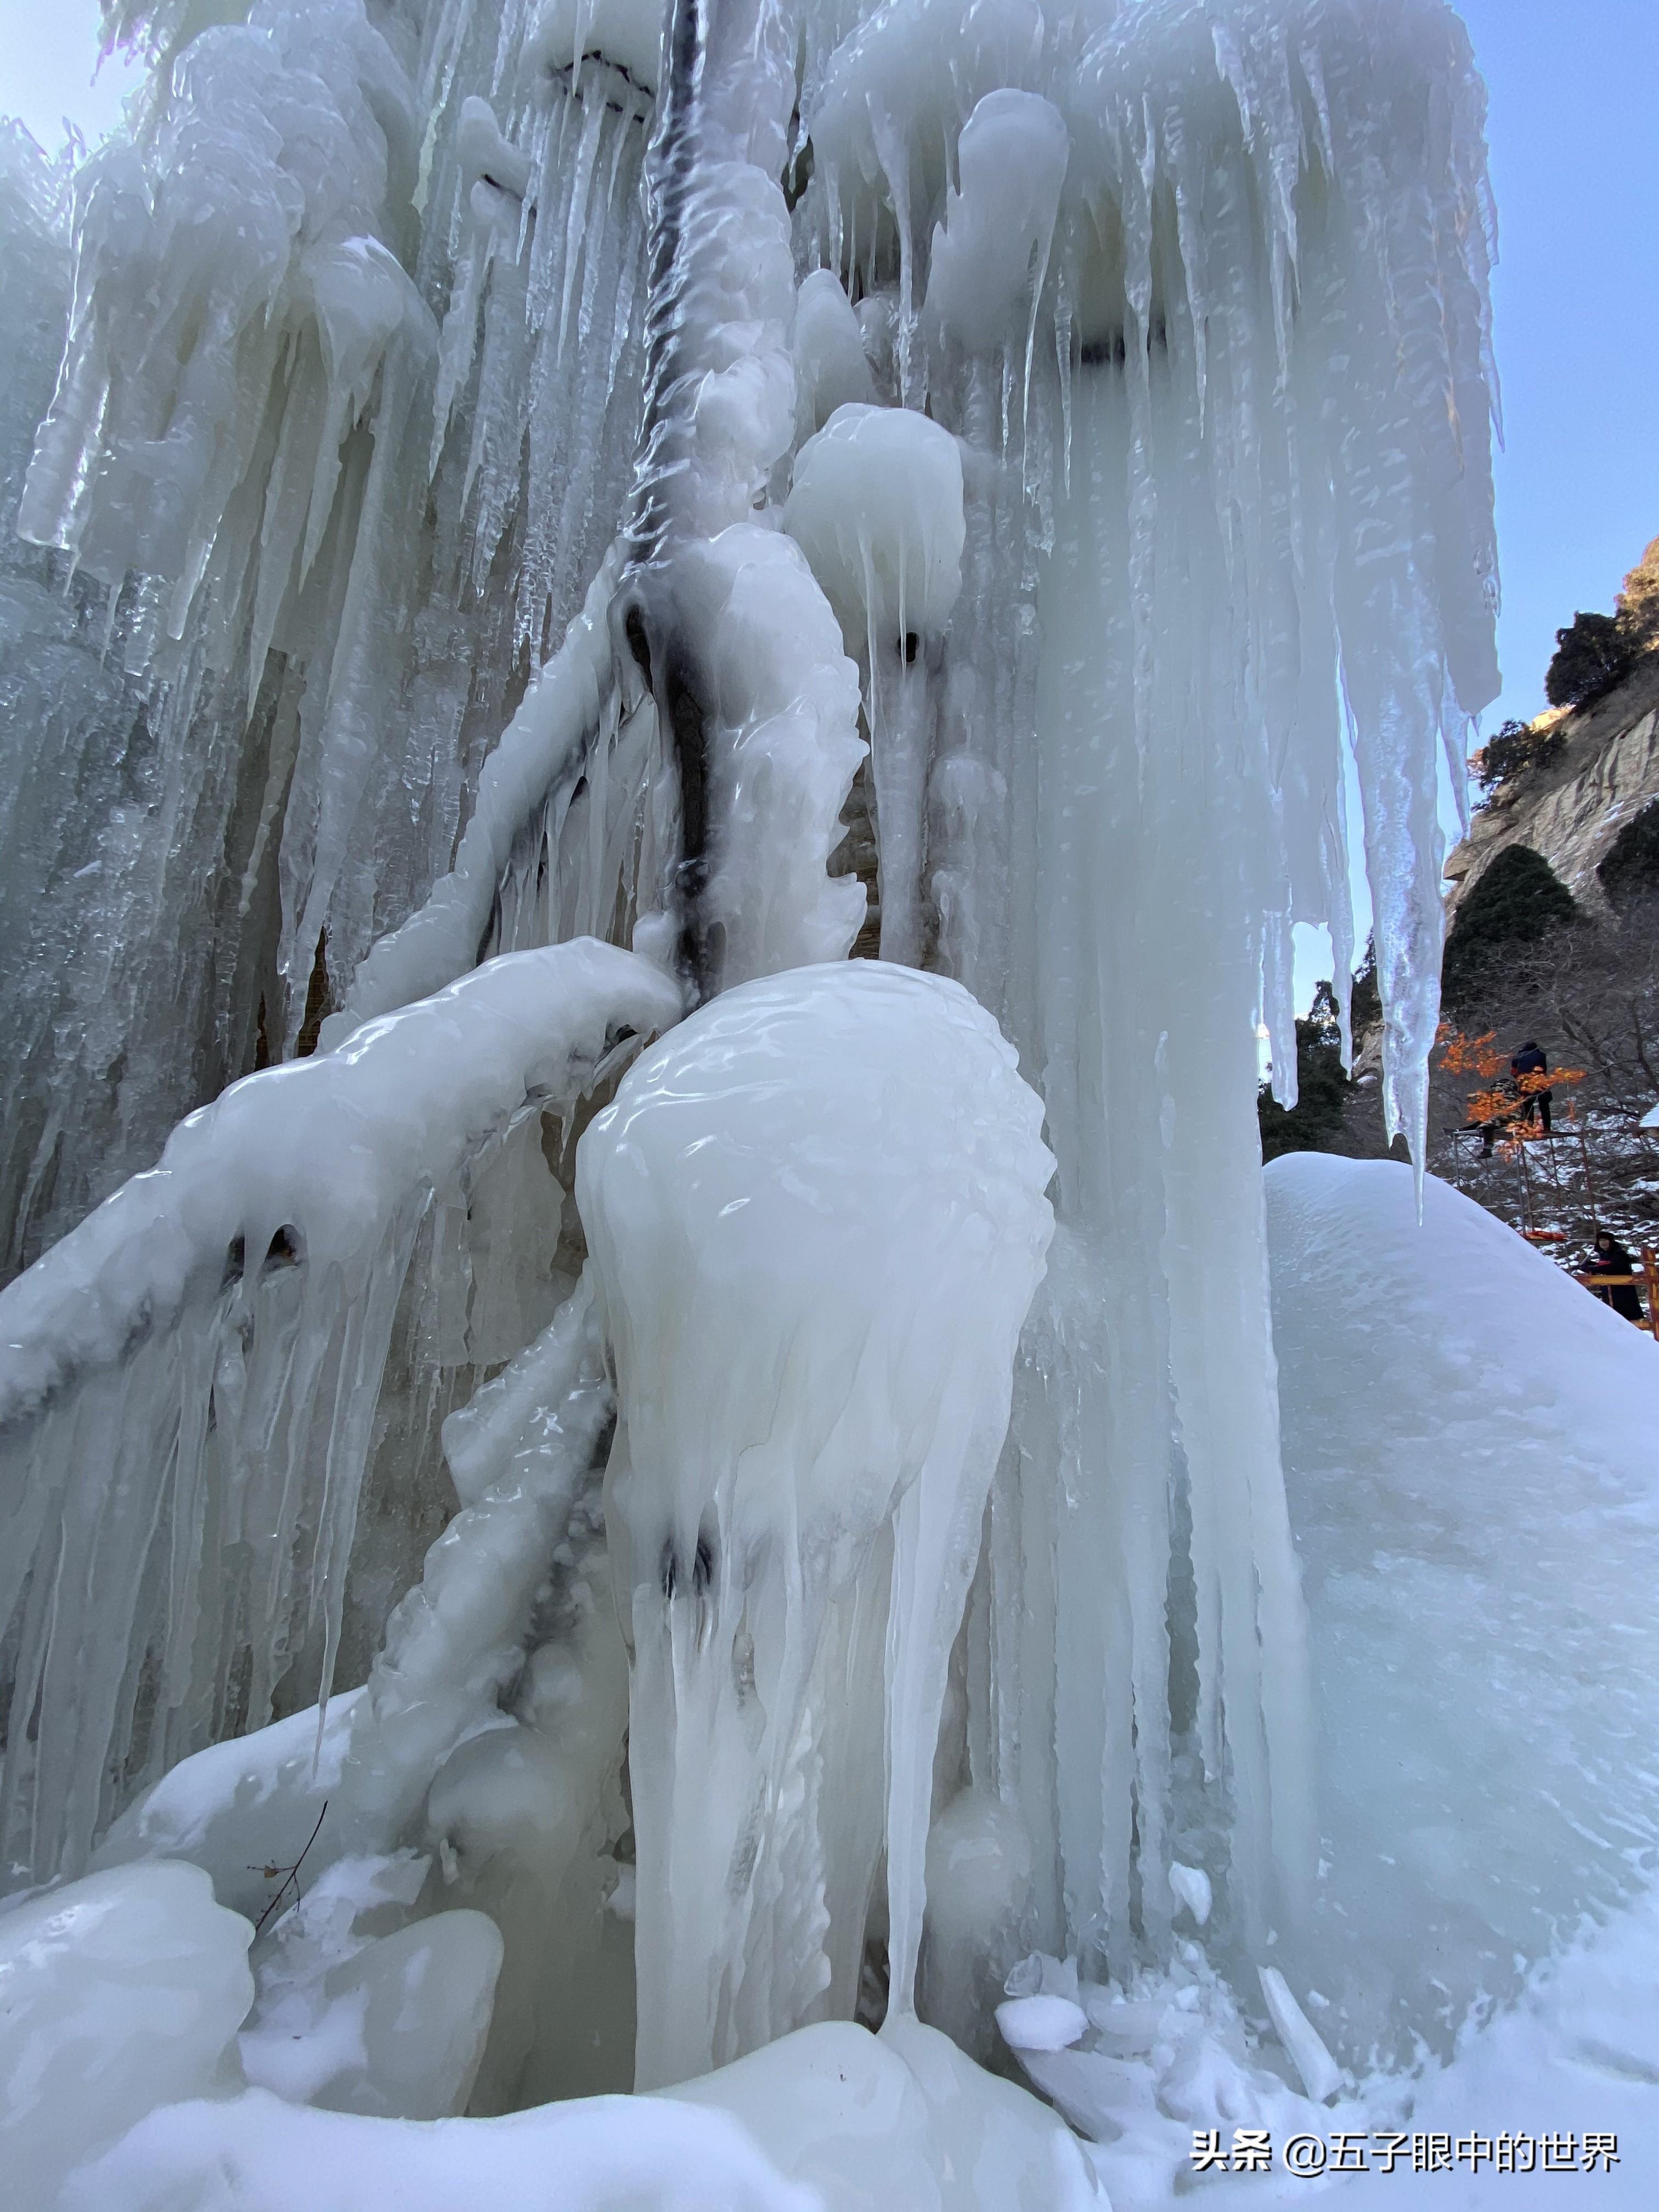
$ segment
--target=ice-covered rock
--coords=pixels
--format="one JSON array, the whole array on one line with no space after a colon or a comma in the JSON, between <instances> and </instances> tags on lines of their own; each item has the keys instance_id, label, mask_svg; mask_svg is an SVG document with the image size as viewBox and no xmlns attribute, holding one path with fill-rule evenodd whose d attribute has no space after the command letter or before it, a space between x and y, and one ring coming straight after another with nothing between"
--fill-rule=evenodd
<instances>
[{"instance_id":1,"label":"ice-covered rock","mask_svg":"<svg viewBox=\"0 0 1659 2212\"><path fill-rule=\"evenodd\" d=\"M518 2209L544 2203L553 2175L559 2212L1089 2212L1105 2202L1079 2145L1058 2119L1020 2089L981 2072L943 2037L912 2021L884 2038L839 2022L807 2028L716 2073L656 2097L575 2100L493 2120L443 2121L420 2126L293 2107L257 2089L227 2105L181 2104L157 2112L70 2182L62 2212L168 2212L234 2202L239 2212L451 2212L459 2201Z\"/></svg>"},{"instance_id":2,"label":"ice-covered rock","mask_svg":"<svg viewBox=\"0 0 1659 2212\"><path fill-rule=\"evenodd\" d=\"M254 1995L246 1955L252 1929L246 1920L216 1904L208 1875L191 1865L161 1862L102 1872L20 1903L0 1917L0 2161L7 2201L20 2212L50 2212L60 2180L76 2163L124 2133L153 2107L192 2098L232 2096L243 2084L234 2038Z\"/></svg>"}]
</instances>

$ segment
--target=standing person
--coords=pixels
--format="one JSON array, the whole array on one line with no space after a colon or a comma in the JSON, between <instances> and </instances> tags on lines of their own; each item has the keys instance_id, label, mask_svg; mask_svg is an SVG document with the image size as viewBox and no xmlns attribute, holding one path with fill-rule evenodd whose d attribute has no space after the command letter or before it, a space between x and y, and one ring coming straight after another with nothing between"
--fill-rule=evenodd
<instances>
[{"instance_id":1,"label":"standing person","mask_svg":"<svg viewBox=\"0 0 1659 2212\"><path fill-rule=\"evenodd\" d=\"M1541 1116L1541 1128L1547 1137L1552 1133L1552 1089L1529 1090L1522 1084L1522 1078L1547 1073L1547 1057L1535 1042L1529 1040L1522 1044L1510 1060L1510 1074L1522 1097L1516 1119L1527 1121Z\"/></svg>"},{"instance_id":2,"label":"standing person","mask_svg":"<svg viewBox=\"0 0 1659 2212\"><path fill-rule=\"evenodd\" d=\"M1633 1275L1636 1271L1631 1253L1604 1228L1596 1231L1589 1273L1593 1275ZM1591 1284L1593 1293L1625 1318L1640 1323L1644 1319L1634 1284Z\"/></svg>"}]
</instances>

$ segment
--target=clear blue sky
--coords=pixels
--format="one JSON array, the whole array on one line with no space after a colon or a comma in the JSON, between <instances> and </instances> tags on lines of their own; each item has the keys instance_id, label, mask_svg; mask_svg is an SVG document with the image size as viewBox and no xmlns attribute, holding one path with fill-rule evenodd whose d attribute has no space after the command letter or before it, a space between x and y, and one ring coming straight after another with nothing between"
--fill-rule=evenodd
<instances>
[{"instance_id":1,"label":"clear blue sky","mask_svg":"<svg viewBox=\"0 0 1659 2212\"><path fill-rule=\"evenodd\" d=\"M1494 283L1495 332L1504 398L1505 451L1498 457L1498 520L1504 601L1498 641L1505 689L1483 725L1538 712L1555 631L1580 608L1609 611L1623 575L1659 531L1659 8L1655 0L1458 0L1490 92L1488 134L1499 222L1499 264Z\"/></svg>"},{"instance_id":2,"label":"clear blue sky","mask_svg":"<svg viewBox=\"0 0 1659 2212\"><path fill-rule=\"evenodd\" d=\"M1659 530L1659 263L1654 215L1659 197L1659 0L1459 0L1490 90L1489 137L1501 239L1493 296L1507 441L1496 466L1504 599L1499 643L1505 688L1482 720L1488 732L1509 715L1528 718L1544 705L1543 680L1556 632L1580 608L1609 611L1622 576ZM0 112L16 112L44 143L56 144L65 114L93 141L116 121L131 76L117 64L90 86L98 42L97 0L0 0ZM1311 938L1297 963L1304 1001L1328 955Z\"/></svg>"}]
</instances>

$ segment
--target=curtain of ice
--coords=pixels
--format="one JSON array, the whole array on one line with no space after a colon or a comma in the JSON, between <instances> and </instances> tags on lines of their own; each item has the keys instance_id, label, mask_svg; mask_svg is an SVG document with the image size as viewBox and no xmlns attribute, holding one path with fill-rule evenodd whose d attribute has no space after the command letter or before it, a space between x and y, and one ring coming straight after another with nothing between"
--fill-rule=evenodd
<instances>
[{"instance_id":1,"label":"curtain of ice","mask_svg":"<svg viewBox=\"0 0 1659 2212\"><path fill-rule=\"evenodd\" d=\"M48 878L34 907L65 918L65 957L0 994L0 1031L19 1073L0 1130L0 1184L12 1270L153 1153L178 1114L313 1032L376 935L404 918L451 865L485 752L580 605L620 522L638 421L644 230L641 171L654 81L635 20L560 46L559 10L503 0L366 11L362 0L261 0L242 21L201 27L185 10L124 9L112 27L165 57L133 137L101 149L78 180L70 340L16 516L26 536L59 550L39 568L71 589L51 632L25 608L2 614L12 668L32 680L15 741L38 749L43 719L70 724L70 744L19 760L34 819L18 825L18 878ZM61 631L103 661L94 700Z\"/></svg>"},{"instance_id":2,"label":"curtain of ice","mask_svg":"<svg viewBox=\"0 0 1659 2212\"><path fill-rule=\"evenodd\" d=\"M1218 1878L1220 1931L1255 1946L1305 1884L1310 1843L1298 1601L1283 1521L1253 1115L1256 1023L1289 1066L1288 935L1291 919L1328 921L1346 963L1340 675L1350 716L1389 1019L1391 1093L1409 1127L1419 1113L1437 946L1435 748L1492 689L1480 90L1439 0L1153 0L1050 23L1021 9L895 4L849 37L836 10L800 25L801 113L791 143L798 30L780 9L681 1L669 25L647 326L623 264L637 252L647 45L641 10L451 4L372 33L352 0L269 9L191 63L139 153L112 164L106 288L85 222L75 341L40 478L94 571L101 532L118 569L135 544L173 545L178 575L126 586L115 617L136 667L155 647L172 738L198 738L245 842L228 872L265 903L263 951L236 1000L246 1031L262 978L273 1022L297 1025L295 998L325 922L336 979L439 879L407 927L382 941L330 1034L433 989L488 954L636 924L657 972L630 963L559 1103L603 1051L618 1004L638 1030L679 1003L660 967L695 994L808 961L839 961L864 895L831 877L866 660L888 951L959 976L1002 1024L1044 1098L1060 1227L1030 1325L934 1778L941 1832L995 1840L998 1938L1019 1930L1029 1864L1039 1932L1119 1960L1167 1929L1172 1857ZM256 1711L319 1589L319 1673L340 1635L341 1577L366 1465L406 1518L458 1379L508 1359L495 1474L471 1481L451 1454L466 1510L382 1653L360 1742L356 1799L404 1822L423 1815L456 1877L506 1922L560 1910L560 1877L518 1834L509 1747L550 1791L611 1790L615 1652L539 1664L536 1601L490 1589L490 1545L534 1553L570 1514L583 1435L526 1469L542 1392L603 1398L583 1307L550 1319L577 1236L555 1172L570 1149L556 1112L510 1127L478 1176L423 1154L355 1224L348 1266L317 1266L317 1216L265 1194L243 1223L239 1180L268 1143L258 1115L232 1133L158 1304L153 1249L140 1266L105 1250L94 1217L75 1297L44 1310L10 1441L28 1469L13 1644L29 1748L8 1764L15 1856L75 1855L133 1776ZM664 1809L686 1750L665 1720L666 1661L646 1683L657 1765L648 2074L698 2063L697 2037L739 2048L814 2002L825 1965L842 2009L864 1938L858 1792L811 1808L805 1740L771 1744L764 1896L715 1901ZM199 269L184 319L119 324L126 247L192 274L167 245L223 91L235 152L279 211L294 204L284 100L388 148L386 189L340 203L338 236L307 201L283 258L272 246L267 316L238 322L248 267ZM778 528L792 453L838 406L881 404L908 458L953 434L961 487L884 521L879 462L851 495L848 605L806 528ZM119 447L137 491L100 509L71 457L88 379L154 367L170 344L185 390ZM100 908L106 951L139 939L176 970L183 878L222 879L225 812L164 849L149 907ZM968 1990L987 1926L946 1881L937 1892L935 1989ZM489 2074L501 2100L543 2078L521 1982ZM318 1061L319 1160L355 1141L347 1055ZM289 80L307 73L279 26L313 15L340 43L325 102ZM633 392L647 429L623 539L601 561L622 503L610 483ZM407 1575L408 1528L355 1571L377 1626ZM169 1024L113 994L99 1049L161 1051ZM910 561L961 547L910 653ZM913 1877L927 1809L911 1741L892 1753ZM422 1078L435 1103L470 1066L470 1032L446 1031ZM862 1683L871 1656L844 1616L818 1650ZM696 1591L701 1525L679 1529L672 1606ZM458 847L484 736L518 705ZM711 1899L678 1954L665 1924L678 1893ZM445 1639L444 1590L476 1602L473 1641ZM161 465L147 507L137 458L196 457L201 483ZM583 1527L570 1587L589 1588L605 1548ZM267 688L245 762L248 667ZM236 1534L257 1482L265 1549ZM918 1900L894 1922L907 1982Z\"/></svg>"},{"instance_id":3,"label":"curtain of ice","mask_svg":"<svg viewBox=\"0 0 1659 2212\"><path fill-rule=\"evenodd\" d=\"M133 1790L192 1750L266 1717L276 1685L309 1638L325 1698L336 1662L363 1480L376 1429L397 1414L383 1398L388 1354L422 1225L435 1210L463 1247L460 1280L428 1241L414 1287L465 1291L465 1259L502 1295L510 1253L487 1201L490 1168L540 1134L543 1109L563 1115L630 1043L678 1018L678 994L635 956L587 940L498 962L437 997L359 1031L337 1051L248 1079L179 1127L155 1170L134 1179L0 1297L0 1428L6 1462L0 1577L9 1718L0 1831L12 1880L78 1871L94 1836ZM547 1239L545 1215L531 1212L532 1237ZM428 1322L425 1361L442 1358Z\"/></svg>"},{"instance_id":4,"label":"curtain of ice","mask_svg":"<svg viewBox=\"0 0 1659 2212\"><path fill-rule=\"evenodd\" d=\"M1436 761L1495 688L1483 98L1460 24L1437 0L1335 7L1157 4L1065 19L898 0L809 67L811 182L796 216L799 246L847 284L884 399L926 408L963 440L963 583L936 672L921 897L925 943L999 1014L1043 1095L1060 1173L1060 1227L1024 1364L970 1626L963 1778L1018 1804L1029 1830L1044 1940L1114 1957L1168 1925L1170 1860L1206 1863L1231 1893L1228 1924L1254 1945L1306 1894L1313 1854L1302 1621L1279 1472L1254 1109L1259 1018L1270 1027L1275 1070L1291 1070L1290 923L1328 923L1344 975L1351 945L1341 744L1345 700L1388 1006L1390 1109L1420 1152L1423 1062L1434 1027L1439 921Z\"/></svg>"}]
</instances>

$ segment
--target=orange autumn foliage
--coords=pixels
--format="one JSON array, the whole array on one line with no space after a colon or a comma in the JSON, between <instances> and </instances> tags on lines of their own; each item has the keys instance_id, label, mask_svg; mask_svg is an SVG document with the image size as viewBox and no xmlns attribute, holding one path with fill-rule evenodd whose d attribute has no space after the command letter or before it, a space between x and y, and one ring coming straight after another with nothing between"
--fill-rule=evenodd
<instances>
[{"instance_id":1,"label":"orange autumn foliage","mask_svg":"<svg viewBox=\"0 0 1659 2212\"><path fill-rule=\"evenodd\" d=\"M1509 1076L1509 1058L1495 1047L1495 1030L1472 1038L1443 1021L1437 1038L1441 1073L1476 1077L1480 1085L1467 1093L1468 1127L1502 1127L1504 1156L1513 1158L1521 1145L1545 1135L1540 1118L1520 1118L1526 1100L1542 1093L1568 1088L1585 1079L1586 1069L1564 1068ZM1576 1102L1568 1101L1561 1119L1571 1127L1577 1122Z\"/></svg>"}]
</instances>

